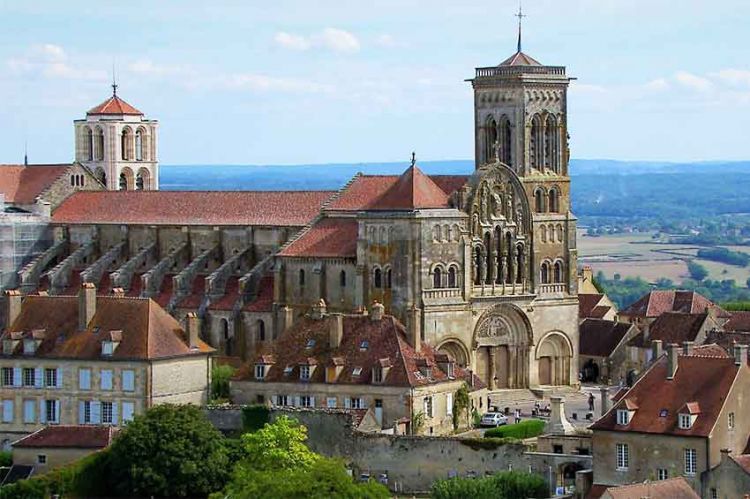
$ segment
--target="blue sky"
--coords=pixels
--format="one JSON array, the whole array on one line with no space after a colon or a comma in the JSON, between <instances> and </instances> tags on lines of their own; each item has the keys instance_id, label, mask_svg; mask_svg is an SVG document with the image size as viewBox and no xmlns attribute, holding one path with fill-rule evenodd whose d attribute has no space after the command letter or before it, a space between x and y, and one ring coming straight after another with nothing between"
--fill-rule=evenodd
<instances>
[{"instance_id":1,"label":"blue sky","mask_svg":"<svg viewBox=\"0 0 750 499\"><path fill-rule=\"evenodd\" d=\"M0 140L0 162L20 162L27 139L33 163L72 160L73 121L109 95L112 60L116 60L120 96L161 123L160 161L170 164L236 163L273 164L341 162L406 161L413 149L422 160L467 159L473 156L472 94L469 82L474 67L495 65L515 51L517 1L374 0L131 1L123 2L0 0L0 118L4 124ZM750 56L750 1L733 0L525 0L524 51L546 64L565 65L576 78L568 98L572 155L577 158L672 160L750 160Z\"/></svg>"}]
</instances>

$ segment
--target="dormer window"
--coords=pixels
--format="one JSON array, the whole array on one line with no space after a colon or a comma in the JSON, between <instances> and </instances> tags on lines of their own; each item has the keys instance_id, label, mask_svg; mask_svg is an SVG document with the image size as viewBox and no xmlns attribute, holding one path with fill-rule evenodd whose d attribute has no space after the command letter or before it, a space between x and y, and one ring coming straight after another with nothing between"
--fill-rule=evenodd
<instances>
[{"instance_id":1,"label":"dormer window","mask_svg":"<svg viewBox=\"0 0 750 499\"><path fill-rule=\"evenodd\" d=\"M103 341L101 345L101 352L102 356L110 356L113 354L114 350L114 342L110 341Z\"/></svg>"},{"instance_id":2,"label":"dormer window","mask_svg":"<svg viewBox=\"0 0 750 499\"><path fill-rule=\"evenodd\" d=\"M700 405L696 402L687 402L681 409L678 414L678 429L690 429L695 422L700 412Z\"/></svg>"},{"instance_id":3,"label":"dormer window","mask_svg":"<svg viewBox=\"0 0 750 499\"><path fill-rule=\"evenodd\" d=\"M377 366L373 368L372 378L372 382L378 384L383 382L383 368L379 366Z\"/></svg>"},{"instance_id":4,"label":"dormer window","mask_svg":"<svg viewBox=\"0 0 750 499\"><path fill-rule=\"evenodd\" d=\"M370 341L364 340L360 343L360 351L367 351L369 347L369 342Z\"/></svg>"},{"instance_id":5,"label":"dormer window","mask_svg":"<svg viewBox=\"0 0 750 499\"><path fill-rule=\"evenodd\" d=\"M285 367L283 372L285 376L289 376L292 372L294 367L289 365Z\"/></svg>"},{"instance_id":6,"label":"dormer window","mask_svg":"<svg viewBox=\"0 0 750 499\"><path fill-rule=\"evenodd\" d=\"M309 339L306 344L306 348L308 349L312 349L315 346L316 342L314 339Z\"/></svg>"},{"instance_id":7,"label":"dormer window","mask_svg":"<svg viewBox=\"0 0 750 499\"><path fill-rule=\"evenodd\" d=\"M256 364L255 367L255 376L256 380L262 380L265 378L266 372L266 365L262 364Z\"/></svg>"},{"instance_id":8,"label":"dormer window","mask_svg":"<svg viewBox=\"0 0 750 499\"><path fill-rule=\"evenodd\" d=\"M617 424L620 425L627 425L630 423L631 415L631 411L629 411L624 409L621 409L617 410Z\"/></svg>"},{"instance_id":9,"label":"dormer window","mask_svg":"<svg viewBox=\"0 0 750 499\"><path fill-rule=\"evenodd\" d=\"M352 376L357 377L359 377L360 376L362 372L362 368L360 367L355 367L352 372Z\"/></svg>"},{"instance_id":10,"label":"dormer window","mask_svg":"<svg viewBox=\"0 0 750 499\"><path fill-rule=\"evenodd\" d=\"M688 429L692 426L692 422L691 415L689 414L684 414L682 413L678 415L678 427L681 429Z\"/></svg>"},{"instance_id":11,"label":"dormer window","mask_svg":"<svg viewBox=\"0 0 750 499\"><path fill-rule=\"evenodd\" d=\"M308 365L301 365L300 368L300 379L304 381L306 381L310 379L311 369L312 368Z\"/></svg>"},{"instance_id":12,"label":"dormer window","mask_svg":"<svg viewBox=\"0 0 750 499\"><path fill-rule=\"evenodd\" d=\"M28 338L23 340L23 351L24 355L34 355L36 351L36 342L33 338Z\"/></svg>"}]
</instances>

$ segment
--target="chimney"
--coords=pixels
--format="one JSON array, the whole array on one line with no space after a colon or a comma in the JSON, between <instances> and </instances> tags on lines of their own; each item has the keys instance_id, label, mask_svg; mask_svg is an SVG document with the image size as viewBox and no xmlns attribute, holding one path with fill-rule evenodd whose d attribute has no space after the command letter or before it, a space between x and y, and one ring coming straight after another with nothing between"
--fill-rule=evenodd
<instances>
[{"instance_id":1,"label":"chimney","mask_svg":"<svg viewBox=\"0 0 750 499\"><path fill-rule=\"evenodd\" d=\"M186 329L188 344L189 348L197 348L200 334L200 330L201 320L195 312L189 312L186 317Z\"/></svg>"},{"instance_id":2,"label":"chimney","mask_svg":"<svg viewBox=\"0 0 750 499\"><path fill-rule=\"evenodd\" d=\"M722 448L721 450L720 448L721 458L721 463L723 463L727 462L732 451L728 448Z\"/></svg>"},{"instance_id":3,"label":"chimney","mask_svg":"<svg viewBox=\"0 0 750 499\"><path fill-rule=\"evenodd\" d=\"M417 353L421 350L421 310L413 305L409 311L408 319L407 336L408 341Z\"/></svg>"},{"instance_id":4,"label":"chimney","mask_svg":"<svg viewBox=\"0 0 750 499\"><path fill-rule=\"evenodd\" d=\"M667 348L668 349L667 362L667 379L669 380L673 379L678 368L679 345L675 344L669 344Z\"/></svg>"},{"instance_id":5,"label":"chimney","mask_svg":"<svg viewBox=\"0 0 750 499\"><path fill-rule=\"evenodd\" d=\"M329 314L329 345L332 350L340 347L343 336L343 315L339 313Z\"/></svg>"},{"instance_id":6,"label":"chimney","mask_svg":"<svg viewBox=\"0 0 750 499\"><path fill-rule=\"evenodd\" d=\"M51 216L51 205L48 201L44 201L40 199L38 199L35 204L33 211L37 215L48 218Z\"/></svg>"},{"instance_id":7,"label":"chimney","mask_svg":"<svg viewBox=\"0 0 750 499\"><path fill-rule=\"evenodd\" d=\"M124 298L125 296L125 292L123 288L121 287L116 287L112 289L112 293L115 298Z\"/></svg>"},{"instance_id":8,"label":"chimney","mask_svg":"<svg viewBox=\"0 0 750 499\"><path fill-rule=\"evenodd\" d=\"M746 364L748 359L748 345L742 344L735 344L733 350L734 357L736 365Z\"/></svg>"},{"instance_id":9,"label":"chimney","mask_svg":"<svg viewBox=\"0 0 750 499\"><path fill-rule=\"evenodd\" d=\"M654 361L660 357L662 353L663 349L663 345L662 340L653 340L652 343L652 357L653 361Z\"/></svg>"},{"instance_id":10,"label":"chimney","mask_svg":"<svg viewBox=\"0 0 750 499\"><path fill-rule=\"evenodd\" d=\"M89 282L84 282L79 292L79 322L78 326L79 330L86 330L88 327L96 312L96 288L94 284Z\"/></svg>"},{"instance_id":11,"label":"chimney","mask_svg":"<svg viewBox=\"0 0 750 499\"><path fill-rule=\"evenodd\" d=\"M693 341L684 341L683 344L683 354L686 355L692 355L693 351L694 343Z\"/></svg>"},{"instance_id":12,"label":"chimney","mask_svg":"<svg viewBox=\"0 0 750 499\"><path fill-rule=\"evenodd\" d=\"M370 316L372 321L378 321L382 320L384 312L384 307L382 304L375 301L372 306L371 316Z\"/></svg>"},{"instance_id":13,"label":"chimney","mask_svg":"<svg viewBox=\"0 0 750 499\"><path fill-rule=\"evenodd\" d=\"M607 386L600 387L601 409L601 415L603 416L609 409L609 391Z\"/></svg>"},{"instance_id":14,"label":"chimney","mask_svg":"<svg viewBox=\"0 0 750 499\"><path fill-rule=\"evenodd\" d=\"M280 327L276 337L282 333L292 326L294 319L294 308L287 306L283 306L280 311L281 313L281 317L279 323Z\"/></svg>"},{"instance_id":15,"label":"chimney","mask_svg":"<svg viewBox=\"0 0 750 499\"><path fill-rule=\"evenodd\" d=\"M10 329L12 325L18 317L20 315L22 302L22 296L19 290L8 290L6 293L6 328Z\"/></svg>"},{"instance_id":16,"label":"chimney","mask_svg":"<svg viewBox=\"0 0 750 499\"><path fill-rule=\"evenodd\" d=\"M550 396L551 407L550 418L548 423L547 430L550 434L557 435L570 435L575 433L575 430L571 423L567 420L564 410L564 398L560 396Z\"/></svg>"}]
</instances>

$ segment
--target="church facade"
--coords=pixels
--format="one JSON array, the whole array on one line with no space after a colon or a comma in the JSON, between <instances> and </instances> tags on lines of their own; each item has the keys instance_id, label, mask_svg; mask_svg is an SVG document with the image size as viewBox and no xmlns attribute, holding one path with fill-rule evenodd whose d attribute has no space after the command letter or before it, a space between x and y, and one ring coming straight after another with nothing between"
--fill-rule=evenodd
<instances>
[{"instance_id":1,"label":"church facade","mask_svg":"<svg viewBox=\"0 0 750 499\"><path fill-rule=\"evenodd\" d=\"M473 370L492 389L572 384L576 381L578 341L575 217L570 213L566 107L568 78L563 67L544 66L520 51L498 66L477 69L473 83L475 98L476 171L470 176L427 176L414 163L402 176L357 176L327 203L316 221L279 251L275 264L275 303L280 333L290 318L323 299L331 310L364 310L377 300L424 340Z\"/></svg>"}]
</instances>

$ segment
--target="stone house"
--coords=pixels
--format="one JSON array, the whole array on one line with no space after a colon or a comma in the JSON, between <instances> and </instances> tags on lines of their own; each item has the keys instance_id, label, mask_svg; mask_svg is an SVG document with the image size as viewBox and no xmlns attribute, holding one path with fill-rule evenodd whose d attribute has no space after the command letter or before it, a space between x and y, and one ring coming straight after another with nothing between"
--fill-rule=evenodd
<instances>
[{"instance_id":1,"label":"stone house","mask_svg":"<svg viewBox=\"0 0 750 499\"><path fill-rule=\"evenodd\" d=\"M33 474L40 474L76 461L88 455L106 448L111 444L118 431L117 427L109 426L77 425L57 425L44 427L12 443L12 453L13 465L29 466L33 468Z\"/></svg>"},{"instance_id":2,"label":"stone house","mask_svg":"<svg viewBox=\"0 0 750 499\"><path fill-rule=\"evenodd\" d=\"M600 496L595 494L587 495L587 498L599 497L602 499L630 499L637 498L660 499L699 499L700 497L690 486L690 485L683 477L677 477L664 480L656 481L650 481L643 483L605 488Z\"/></svg>"},{"instance_id":3,"label":"stone house","mask_svg":"<svg viewBox=\"0 0 750 499\"><path fill-rule=\"evenodd\" d=\"M198 338L198 322L194 317L187 331L151 299L117 296L98 296L93 285L84 283L78 296L22 296L16 291L7 292L7 320L2 337L2 354L0 360L2 391L2 416L0 424L0 440L5 445L46 425L97 424L120 425L153 405L161 403L185 403L204 404L207 400L212 349Z\"/></svg>"},{"instance_id":4,"label":"stone house","mask_svg":"<svg viewBox=\"0 0 750 499\"><path fill-rule=\"evenodd\" d=\"M594 483L602 485L623 485L682 476L690 483L691 487L703 497L707 497L705 473L720 464L722 448L744 449L750 435L750 418L744 417L750 409L750 369L745 345L738 346L730 358L723 349L715 345L694 346L687 344L682 347L669 345L666 352L657 358L632 388L618 398L610 410L590 427L593 431Z\"/></svg>"},{"instance_id":5,"label":"stone house","mask_svg":"<svg viewBox=\"0 0 750 499\"><path fill-rule=\"evenodd\" d=\"M730 313L722 309L703 296L693 291L679 290L653 290L648 293L619 313L620 320L634 324L643 330L656 320L660 316L665 313L670 312L689 314L705 314L711 308L715 308L714 315L721 325L731 317Z\"/></svg>"},{"instance_id":6,"label":"stone house","mask_svg":"<svg viewBox=\"0 0 750 499\"><path fill-rule=\"evenodd\" d=\"M328 313L322 305L315 308L311 313L296 319L273 344L267 346L253 361L246 363L230 383L232 400L236 403L266 403L276 406L341 409L372 409L379 427L398 433L437 435L452 433L455 394L464 384L468 387L471 403L467 413L473 408L482 411L487 388L472 372L456 365L453 359L422 342L419 330L406 328L393 316L383 314L383 304L375 304L370 314L352 314Z\"/></svg>"},{"instance_id":7,"label":"stone house","mask_svg":"<svg viewBox=\"0 0 750 499\"><path fill-rule=\"evenodd\" d=\"M708 472L705 477L707 496L712 499L723 499L746 498L750 497L750 453L747 453L749 449L745 448L742 454L736 453L732 454L731 449L722 449L720 463Z\"/></svg>"},{"instance_id":8,"label":"stone house","mask_svg":"<svg viewBox=\"0 0 750 499\"><path fill-rule=\"evenodd\" d=\"M588 318L617 321L618 310L616 304L604 293L599 290L594 281L593 268L585 264L578 275L579 318L582 321Z\"/></svg>"},{"instance_id":9,"label":"stone house","mask_svg":"<svg viewBox=\"0 0 750 499\"><path fill-rule=\"evenodd\" d=\"M603 382L611 384L625 378L627 371L626 361L628 351L621 347L638 333L637 328L631 324L609 320L587 318L582 321L579 327L580 340L579 361L579 368L584 382Z\"/></svg>"},{"instance_id":10,"label":"stone house","mask_svg":"<svg viewBox=\"0 0 750 499\"><path fill-rule=\"evenodd\" d=\"M46 212L49 216L50 210L56 209L62 201L75 192L80 191L103 190L104 186L96 179L88 168L79 162L68 164L0 165L0 191L4 196L5 207L11 207L30 212Z\"/></svg>"}]
</instances>

